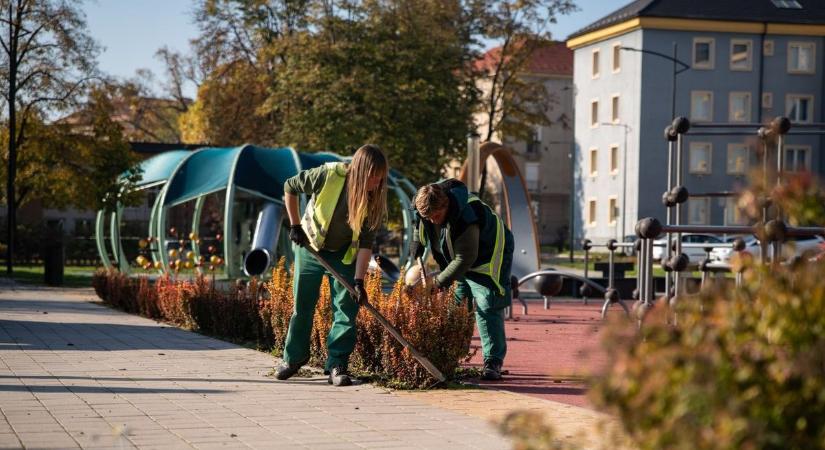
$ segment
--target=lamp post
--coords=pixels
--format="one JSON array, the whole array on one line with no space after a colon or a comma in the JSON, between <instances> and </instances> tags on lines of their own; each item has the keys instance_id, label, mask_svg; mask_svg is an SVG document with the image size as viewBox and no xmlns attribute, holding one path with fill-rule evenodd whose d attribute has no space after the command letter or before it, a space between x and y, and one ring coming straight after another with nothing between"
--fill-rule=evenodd
<instances>
[{"instance_id":1,"label":"lamp post","mask_svg":"<svg viewBox=\"0 0 825 450\"><path fill-rule=\"evenodd\" d=\"M622 151L623 152L622 159L622 202L621 211L622 217L620 242L624 242L626 234L626 199L627 195L626 191L627 181L627 156L628 152L627 147L627 140L628 132L633 129L629 125L622 123L615 123L603 122L600 124L605 126L622 127L624 130L624 143Z\"/></svg>"},{"instance_id":2,"label":"lamp post","mask_svg":"<svg viewBox=\"0 0 825 450\"><path fill-rule=\"evenodd\" d=\"M671 119L675 118L676 92L676 75L677 75L689 69L691 67L677 58L677 51L678 47L675 41L673 43L673 52L672 56L652 50L648 50L631 47L619 46L620 50L637 52L655 55L664 58L673 62L672 80L671 87ZM681 66L677 70L677 65Z\"/></svg>"}]
</instances>

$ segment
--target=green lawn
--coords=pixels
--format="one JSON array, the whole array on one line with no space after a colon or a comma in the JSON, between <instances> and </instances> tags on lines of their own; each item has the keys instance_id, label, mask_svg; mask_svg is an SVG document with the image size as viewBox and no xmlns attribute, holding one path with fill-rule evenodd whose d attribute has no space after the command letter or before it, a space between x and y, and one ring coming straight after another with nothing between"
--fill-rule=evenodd
<instances>
[{"instance_id":1,"label":"green lawn","mask_svg":"<svg viewBox=\"0 0 825 450\"><path fill-rule=\"evenodd\" d=\"M68 266L64 268L63 286L68 287L91 287L92 276L97 268L91 267ZM18 283L34 285L45 285L44 280L44 268L41 266L15 266L14 269L13 279ZM5 270L5 265L1 269L0 279L8 279Z\"/></svg>"}]
</instances>

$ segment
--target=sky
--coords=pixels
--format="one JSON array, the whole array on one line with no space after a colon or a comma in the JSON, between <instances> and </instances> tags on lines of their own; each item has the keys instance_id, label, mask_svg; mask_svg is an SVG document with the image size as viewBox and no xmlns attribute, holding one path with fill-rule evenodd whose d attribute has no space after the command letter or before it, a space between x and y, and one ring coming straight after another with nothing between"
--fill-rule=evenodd
<instances>
[{"instance_id":1,"label":"sky","mask_svg":"<svg viewBox=\"0 0 825 450\"><path fill-rule=\"evenodd\" d=\"M158 77L162 79L164 71L163 63L153 55L158 49L165 46L180 52L188 52L190 40L198 34L192 19L193 0L89 0L84 5L90 34L103 48L98 60L100 69L105 73L121 78L132 78L138 69L149 69ZM562 40L570 34L621 7L631 0L575 0L580 11L558 18L557 24L550 27L554 39ZM194 98L194 87L190 86L186 94Z\"/></svg>"}]
</instances>

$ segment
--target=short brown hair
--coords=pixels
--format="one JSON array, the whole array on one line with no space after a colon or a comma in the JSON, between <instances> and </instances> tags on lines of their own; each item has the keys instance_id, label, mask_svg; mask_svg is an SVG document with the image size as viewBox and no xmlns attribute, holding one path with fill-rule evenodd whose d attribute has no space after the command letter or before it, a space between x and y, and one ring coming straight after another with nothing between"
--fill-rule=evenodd
<instances>
[{"instance_id":1,"label":"short brown hair","mask_svg":"<svg viewBox=\"0 0 825 450\"><path fill-rule=\"evenodd\" d=\"M445 191L439 184L429 184L421 187L418 191L415 198L415 206L421 216L426 218L430 216L433 211L436 211L448 206L449 200Z\"/></svg>"}]
</instances>

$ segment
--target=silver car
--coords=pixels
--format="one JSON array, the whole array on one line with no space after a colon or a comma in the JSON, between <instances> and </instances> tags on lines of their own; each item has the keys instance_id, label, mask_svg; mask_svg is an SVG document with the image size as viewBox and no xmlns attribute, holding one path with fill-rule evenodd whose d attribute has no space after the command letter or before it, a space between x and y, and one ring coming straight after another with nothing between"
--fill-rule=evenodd
<instances>
[{"instance_id":1,"label":"silver car","mask_svg":"<svg viewBox=\"0 0 825 450\"><path fill-rule=\"evenodd\" d=\"M705 247L712 247L716 244L720 244L724 242L718 237L713 235L704 234L684 233L681 240L683 244L687 243L694 244L709 244ZM689 257L689 264L697 264L703 260L707 255L703 247L683 247L681 251ZM653 259L659 261L666 253L666 238L654 240Z\"/></svg>"},{"instance_id":2,"label":"silver car","mask_svg":"<svg viewBox=\"0 0 825 450\"><path fill-rule=\"evenodd\" d=\"M789 237L782 247L782 260L790 260L798 257L803 258L815 255L820 252L825 239L821 236L814 236L812 237ZM731 258L734 252L731 248L716 248L711 253L712 266L729 266ZM755 258L761 258L761 247L760 242L756 237L751 235L743 238L745 242L745 247L743 251L750 254Z\"/></svg>"}]
</instances>

